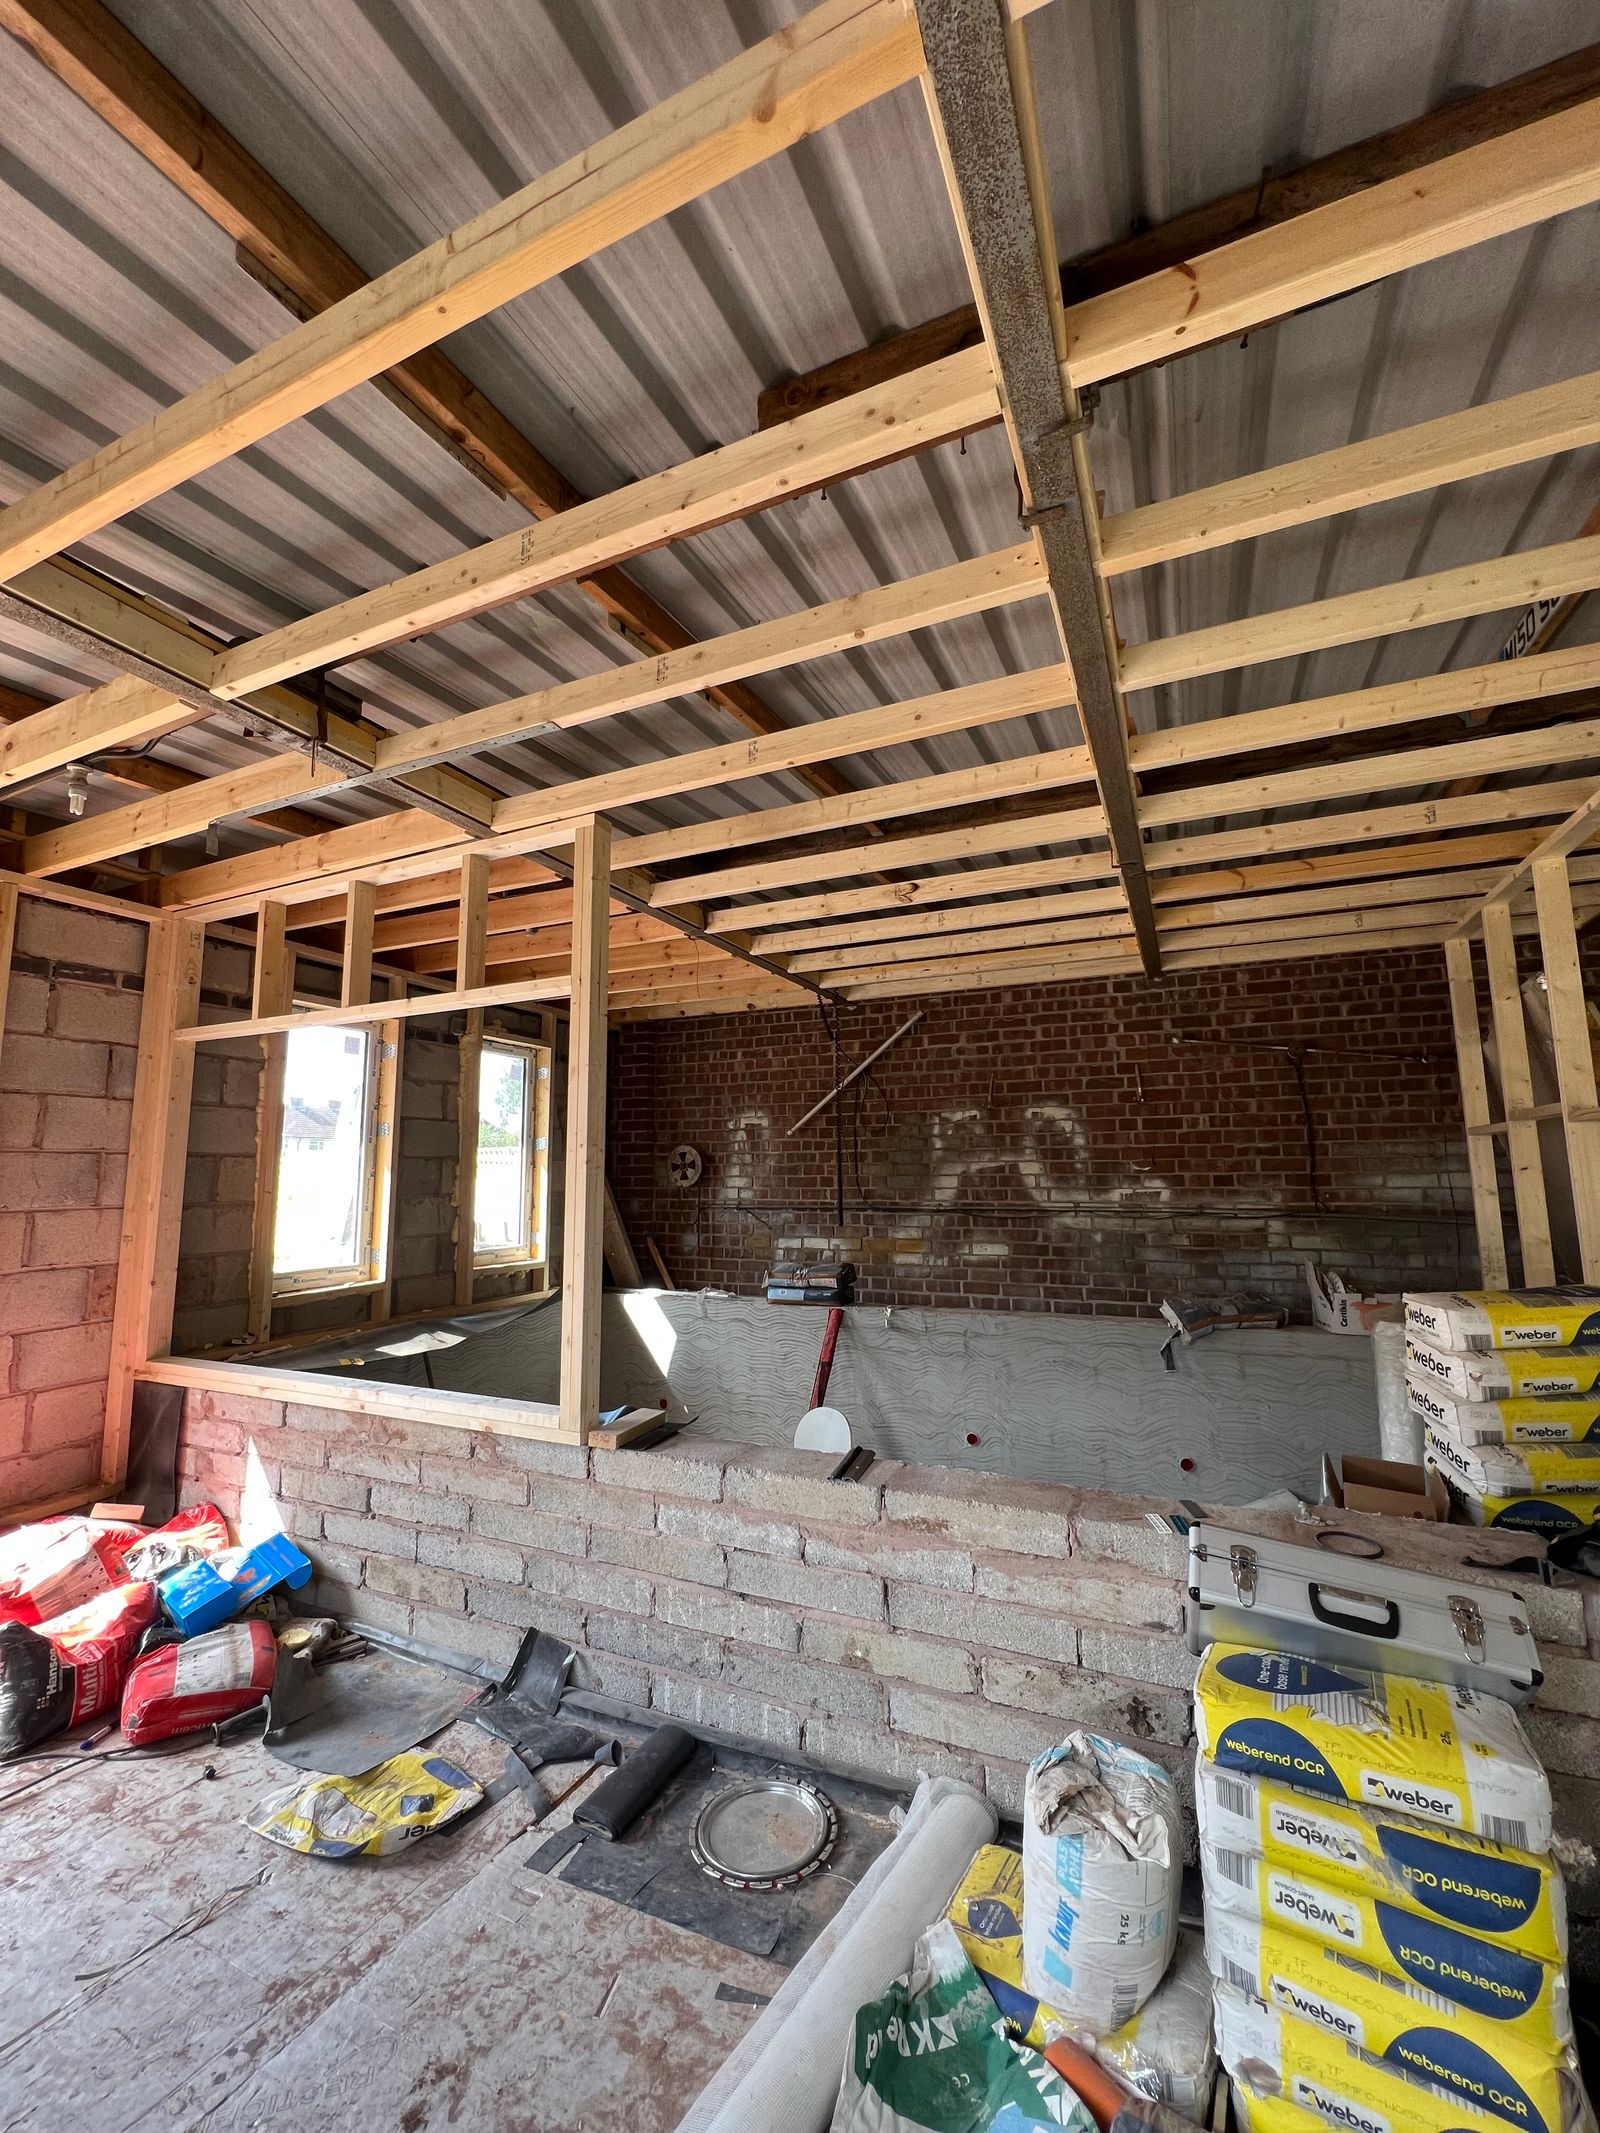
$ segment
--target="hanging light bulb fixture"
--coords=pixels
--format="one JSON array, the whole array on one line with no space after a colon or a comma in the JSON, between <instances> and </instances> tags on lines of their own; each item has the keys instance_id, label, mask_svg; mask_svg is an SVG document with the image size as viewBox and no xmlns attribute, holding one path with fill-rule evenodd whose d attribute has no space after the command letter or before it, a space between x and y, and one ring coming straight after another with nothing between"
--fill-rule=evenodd
<instances>
[{"instance_id":1,"label":"hanging light bulb fixture","mask_svg":"<svg viewBox=\"0 0 1600 2133\"><path fill-rule=\"evenodd\" d=\"M70 818L77 819L83 816L89 794L89 772L86 766L76 763L69 766L66 794Z\"/></svg>"}]
</instances>

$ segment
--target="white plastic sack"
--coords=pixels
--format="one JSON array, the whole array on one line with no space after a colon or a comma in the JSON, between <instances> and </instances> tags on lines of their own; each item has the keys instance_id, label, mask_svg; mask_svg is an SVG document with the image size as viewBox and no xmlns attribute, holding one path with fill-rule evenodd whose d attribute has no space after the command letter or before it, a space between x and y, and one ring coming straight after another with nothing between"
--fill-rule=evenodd
<instances>
[{"instance_id":1,"label":"white plastic sack","mask_svg":"<svg viewBox=\"0 0 1600 2133\"><path fill-rule=\"evenodd\" d=\"M1127 2024L1155 1989L1172 1959L1176 1941L1182 1852L1178 1804L1173 1780L1159 1765L1119 1741L1076 1731L1030 1766L1024 1801L1023 1870L1023 1971L1027 1988L1064 2017L1099 2035Z\"/></svg>"}]
</instances>

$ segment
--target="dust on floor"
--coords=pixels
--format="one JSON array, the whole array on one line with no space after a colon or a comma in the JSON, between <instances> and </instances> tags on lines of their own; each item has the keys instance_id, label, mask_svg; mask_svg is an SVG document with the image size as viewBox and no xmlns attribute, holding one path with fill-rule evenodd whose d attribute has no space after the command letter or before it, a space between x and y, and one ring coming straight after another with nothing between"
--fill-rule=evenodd
<instances>
[{"instance_id":1,"label":"dust on floor","mask_svg":"<svg viewBox=\"0 0 1600 2133\"><path fill-rule=\"evenodd\" d=\"M70 1770L0 1803L0 1945L8 1952L0 2011L0 2128L5 2133L56 2133L73 2123L101 2133L230 2133L285 2124L317 2133L426 2133L456 2127L507 2133L667 2132L784 1977L781 1968L526 1869L526 1857L571 1816L571 1800L533 1830L525 1796L516 1791L393 1859L331 1862L291 1855L249 1832L243 1814L290 1775L252 1740ZM504 1746L464 1723L430 1744L487 1783L502 1769ZM0 1795L50 1766L0 1767Z\"/></svg>"}]
</instances>

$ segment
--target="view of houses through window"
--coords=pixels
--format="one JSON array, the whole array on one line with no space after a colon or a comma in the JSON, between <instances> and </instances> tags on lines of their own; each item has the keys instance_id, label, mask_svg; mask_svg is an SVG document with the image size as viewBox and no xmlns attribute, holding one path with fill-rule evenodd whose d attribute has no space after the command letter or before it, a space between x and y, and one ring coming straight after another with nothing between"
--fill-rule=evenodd
<instances>
[{"instance_id":1,"label":"view of houses through window","mask_svg":"<svg viewBox=\"0 0 1600 2133\"><path fill-rule=\"evenodd\" d=\"M539 1259L544 1257L544 1190L543 1137L539 1130L538 1076L542 1058L537 1048L485 1041L480 1054L478 1143L473 1207L475 1256L481 1261Z\"/></svg>"},{"instance_id":2,"label":"view of houses through window","mask_svg":"<svg viewBox=\"0 0 1600 2133\"><path fill-rule=\"evenodd\" d=\"M285 1040L281 1138L274 1238L274 1275L365 1275L368 1254L367 1211L372 1158L371 1077L373 1032L365 1029L317 1027L292 1031Z\"/></svg>"}]
</instances>

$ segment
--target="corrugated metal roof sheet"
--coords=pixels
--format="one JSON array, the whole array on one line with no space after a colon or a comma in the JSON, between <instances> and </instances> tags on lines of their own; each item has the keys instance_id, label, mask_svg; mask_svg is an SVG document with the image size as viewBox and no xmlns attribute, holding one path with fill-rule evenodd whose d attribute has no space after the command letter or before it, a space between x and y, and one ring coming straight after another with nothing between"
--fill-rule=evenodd
<instances>
[{"instance_id":1,"label":"corrugated metal roof sheet","mask_svg":"<svg viewBox=\"0 0 1600 2133\"><path fill-rule=\"evenodd\" d=\"M554 462L589 492L607 490L749 431L759 388L964 301L968 290L918 92L894 94L451 338L449 352ZM117 15L370 272L381 271L800 12L769 0L272 0L116 0ZM1596 34L1592 0L1280 0L1058 0L1031 24L1060 244L1079 250L1571 50ZM288 315L236 264L230 240L19 46L0 48L0 485L15 496L286 330ZM1600 211L1586 209L1108 388L1093 440L1095 469L1113 511L1592 367ZM88 558L232 635L251 634L509 530L524 518L368 386L173 492L85 547ZM690 627L707 635L1000 546L1016 537L1015 487L1002 436L994 430L639 559L628 568ZM1600 454L1590 450L1160 568L1116 590L1124 636L1164 635L1574 535L1600 492ZM599 669L630 651L575 589L516 603L343 672L381 717L408 724ZM1058 658L1047 610L1037 602L761 679L760 692L797 724ZM1139 724L1170 724L1492 658L1507 625L1493 616L1152 691L1132 701ZM696 699L503 752L484 773L505 786L548 782L729 737L731 721ZM1076 739L1070 712L893 750L843 766L861 784ZM807 796L787 775L668 800L618 819L644 829ZM0 677L51 693L102 678L49 644L0 646ZM161 743L164 758L208 772L248 758L249 746L200 728ZM1566 641L1600 635L1594 601ZM347 797L321 811L344 820L372 804Z\"/></svg>"}]
</instances>

